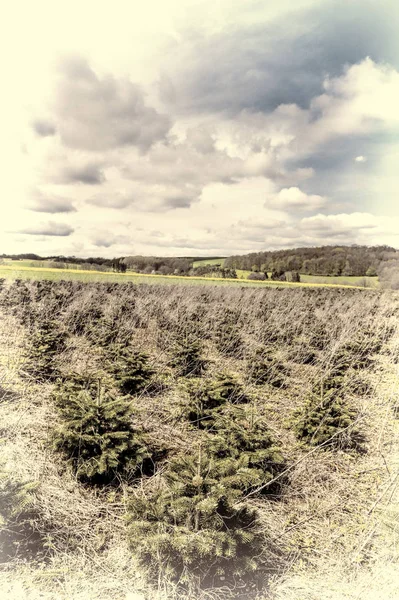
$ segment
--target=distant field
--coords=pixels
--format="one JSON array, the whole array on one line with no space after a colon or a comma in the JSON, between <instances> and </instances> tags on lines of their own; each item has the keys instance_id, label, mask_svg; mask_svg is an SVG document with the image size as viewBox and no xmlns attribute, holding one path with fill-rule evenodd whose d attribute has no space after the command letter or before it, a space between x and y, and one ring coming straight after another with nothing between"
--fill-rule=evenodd
<instances>
[{"instance_id":1,"label":"distant field","mask_svg":"<svg viewBox=\"0 0 399 600\"><path fill-rule=\"evenodd\" d=\"M43 273L43 269L47 272L46 276L42 275L30 275L22 274L13 276L12 278L31 278L39 279L43 278L55 280L62 279L76 279L86 281L134 281L138 283L154 282L154 276L158 279L158 283L169 283L186 282L194 285L198 282L207 284L207 280L217 284L222 285L235 282L235 280L220 280L219 278L203 277L191 278L187 281L188 277L135 274L131 272L124 274L85 269L78 266L72 265L67 269L58 269L50 267L51 261L19 260L3 259L0 269L6 268L6 274L0 277L10 278L9 271L10 267L15 271L30 269L39 273ZM301 284L353 287L370 288L374 289L379 287L378 277L352 276L331 277L306 275L301 274ZM245 281L247 285L284 285L284 283L272 282L252 282L246 281L251 271L237 269L236 272L241 284ZM194 267L216 264L224 265L225 258L202 259L193 263ZM269 278L272 273L268 273Z\"/></svg>"},{"instance_id":2,"label":"distant field","mask_svg":"<svg viewBox=\"0 0 399 600\"><path fill-rule=\"evenodd\" d=\"M309 283L334 284L345 286L353 286L369 288L374 288L374 289L379 287L379 282L378 277L354 276L346 276L328 277L318 276L304 275L300 275L301 281Z\"/></svg>"},{"instance_id":3,"label":"distant field","mask_svg":"<svg viewBox=\"0 0 399 600\"><path fill-rule=\"evenodd\" d=\"M353 276L342 276L338 277L318 276L306 275L300 274L301 282L311 284L322 284L344 286L352 286L366 288L375 288L379 287L378 277ZM218 258L214 259L206 259L194 262L193 264L194 268L199 266L219 264L223 267L226 259L222 258ZM250 270L244 270L236 269L238 279L246 279L251 272ZM269 278L272 273L268 273Z\"/></svg>"},{"instance_id":4,"label":"distant field","mask_svg":"<svg viewBox=\"0 0 399 600\"><path fill-rule=\"evenodd\" d=\"M309 277L300 283L278 282L269 280L263 281L253 281L246 279L225 279L206 277L196 277L149 275L130 273L123 274L97 271L91 271L68 269L63 269L23 266L19 260L16 264L6 264L0 265L0 278L15 279L34 279L65 280L117 282L121 283L130 281L135 283L162 284L204 285L242 285L256 287L260 286L267 287L340 287L362 288L366 286L353 284L348 285L342 282L330 283L329 278L322 278L327 281L318 281L314 278ZM351 278L357 280L362 278ZM346 280L350 278L340 278Z\"/></svg>"},{"instance_id":5,"label":"distant field","mask_svg":"<svg viewBox=\"0 0 399 600\"><path fill-rule=\"evenodd\" d=\"M37 264L40 262L40 264L44 264L51 261L24 260L20 260L14 261L11 259L2 259L0 266L27 267L37 267L41 265Z\"/></svg>"},{"instance_id":6,"label":"distant field","mask_svg":"<svg viewBox=\"0 0 399 600\"><path fill-rule=\"evenodd\" d=\"M351 286L375 289L379 287L379 282L378 277L353 276L348 276L334 277L305 275L301 273L301 283L346 286ZM238 279L246 279L251 272L248 270L241 270L237 269L236 271ZM269 271L268 275L269 279L271 275Z\"/></svg>"}]
</instances>

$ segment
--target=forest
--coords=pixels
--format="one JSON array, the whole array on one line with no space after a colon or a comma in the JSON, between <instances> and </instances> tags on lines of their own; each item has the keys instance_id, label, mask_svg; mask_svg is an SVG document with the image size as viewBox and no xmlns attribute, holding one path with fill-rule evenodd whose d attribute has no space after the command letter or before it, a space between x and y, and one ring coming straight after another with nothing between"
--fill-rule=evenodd
<instances>
[{"instance_id":1,"label":"forest","mask_svg":"<svg viewBox=\"0 0 399 600\"><path fill-rule=\"evenodd\" d=\"M286 250L260 252L226 258L225 267L255 271L297 271L302 274L326 276L376 276L382 264L398 257L399 252L390 246L364 246L352 245L350 246L333 246L309 247Z\"/></svg>"}]
</instances>

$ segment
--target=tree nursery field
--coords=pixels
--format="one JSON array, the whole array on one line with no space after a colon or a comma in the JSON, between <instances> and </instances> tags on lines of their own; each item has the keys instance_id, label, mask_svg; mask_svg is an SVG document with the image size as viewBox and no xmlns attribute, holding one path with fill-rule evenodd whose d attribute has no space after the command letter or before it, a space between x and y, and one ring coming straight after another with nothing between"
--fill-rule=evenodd
<instances>
[{"instance_id":1,"label":"tree nursery field","mask_svg":"<svg viewBox=\"0 0 399 600\"><path fill-rule=\"evenodd\" d=\"M276 600L370 598L372 588L393 599L399 590L391 575L397 567L397 512L394 461L397 436L399 338L398 334L399 296L392 292L338 288L194 286L20 279L0 281L0 390L1 436L0 513L2 584L8 593L23 598L77 598L125 600Z\"/></svg>"}]
</instances>

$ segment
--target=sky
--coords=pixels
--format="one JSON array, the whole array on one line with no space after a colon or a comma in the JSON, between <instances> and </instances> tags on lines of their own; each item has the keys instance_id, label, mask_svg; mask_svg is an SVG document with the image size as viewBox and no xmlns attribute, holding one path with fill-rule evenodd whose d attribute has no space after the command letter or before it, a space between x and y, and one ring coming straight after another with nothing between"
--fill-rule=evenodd
<instances>
[{"instance_id":1,"label":"sky","mask_svg":"<svg viewBox=\"0 0 399 600\"><path fill-rule=\"evenodd\" d=\"M0 253L115 257L138 254L170 256L224 256L265 250L331 244L387 244L399 249L399 4L396 0L278 0L146 0L80 1L15 0L4 9L0 57L2 78L0 151L3 158L0 231Z\"/></svg>"}]
</instances>

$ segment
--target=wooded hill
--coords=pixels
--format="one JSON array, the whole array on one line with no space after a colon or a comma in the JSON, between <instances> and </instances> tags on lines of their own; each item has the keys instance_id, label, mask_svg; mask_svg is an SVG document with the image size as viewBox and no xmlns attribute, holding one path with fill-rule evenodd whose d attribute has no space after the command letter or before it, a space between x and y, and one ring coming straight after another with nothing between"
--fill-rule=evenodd
<instances>
[{"instance_id":1,"label":"wooded hill","mask_svg":"<svg viewBox=\"0 0 399 600\"><path fill-rule=\"evenodd\" d=\"M228 257L225 261L225 267L237 269L256 271L298 271L303 274L325 276L377 276L381 263L391 260L399 256L399 252L390 246L363 246L353 245L351 246L333 246L309 247L272 251L268 251Z\"/></svg>"}]
</instances>

